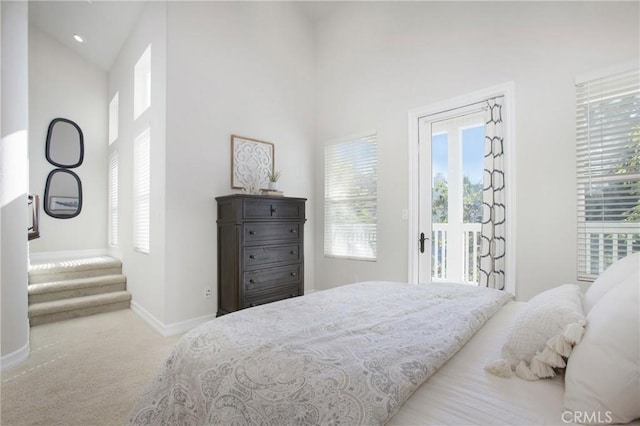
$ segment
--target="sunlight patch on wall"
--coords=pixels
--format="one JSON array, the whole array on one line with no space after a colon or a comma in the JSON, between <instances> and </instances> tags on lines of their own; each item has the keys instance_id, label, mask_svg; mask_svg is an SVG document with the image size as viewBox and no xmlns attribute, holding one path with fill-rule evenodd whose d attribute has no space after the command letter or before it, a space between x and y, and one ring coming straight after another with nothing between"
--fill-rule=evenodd
<instances>
[{"instance_id":1,"label":"sunlight patch on wall","mask_svg":"<svg viewBox=\"0 0 640 426\"><path fill-rule=\"evenodd\" d=\"M137 119L142 113L148 109L151 104L151 45L149 45L139 59L134 68L134 119Z\"/></svg>"},{"instance_id":2,"label":"sunlight patch on wall","mask_svg":"<svg viewBox=\"0 0 640 426\"><path fill-rule=\"evenodd\" d=\"M0 198L1 196L2 207L4 207L20 197L24 197L25 209L27 205L26 195L28 186L28 134L27 130L22 130L3 137L1 150L2 156L0 172L2 185Z\"/></svg>"}]
</instances>

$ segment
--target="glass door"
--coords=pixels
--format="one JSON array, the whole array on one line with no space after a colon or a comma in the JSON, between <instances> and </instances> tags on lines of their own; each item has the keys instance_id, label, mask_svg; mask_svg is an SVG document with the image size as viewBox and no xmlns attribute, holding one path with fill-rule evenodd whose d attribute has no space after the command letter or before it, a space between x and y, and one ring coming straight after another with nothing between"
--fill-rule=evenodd
<instances>
[{"instance_id":1,"label":"glass door","mask_svg":"<svg viewBox=\"0 0 640 426\"><path fill-rule=\"evenodd\" d=\"M444 281L477 284L480 246L480 230L482 218L482 194L484 147L484 113L481 106L477 106L422 118L419 124L420 164L420 243L419 282Z\"/></svg>"}]
</instances>

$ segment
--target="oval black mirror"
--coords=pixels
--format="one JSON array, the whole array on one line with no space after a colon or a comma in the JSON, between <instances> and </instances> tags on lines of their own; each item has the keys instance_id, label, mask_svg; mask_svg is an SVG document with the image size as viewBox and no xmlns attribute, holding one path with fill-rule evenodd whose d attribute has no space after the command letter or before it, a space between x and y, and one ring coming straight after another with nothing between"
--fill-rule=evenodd
<instances>
[{"instance_id":1,"label":"oval black mirror","mask_svg":"<svg viewBox=\"0 0 640 426\"><path fill-rule=\"evenodd\" d=\"M82 188L80 179L74 172L63 169L54 169L47 177L44 195L44 211L50 216L55 218L64 219L72 218L80 214L82 206Z\"/></svg>"},{"instance_id":2,"label":"oval black mirror","mask_svg":"<svg viewBox=\"0 0 640 426\"><path fill-rule=\"evenodd\" d=\"M52 120L48 128L46 143L46 159L52 164L58 167L71 168L75 168L82 164L84 155L84 143L82 130L76 123L70 120L62 118L57 118Z\"/></svg>"}]
</instances>

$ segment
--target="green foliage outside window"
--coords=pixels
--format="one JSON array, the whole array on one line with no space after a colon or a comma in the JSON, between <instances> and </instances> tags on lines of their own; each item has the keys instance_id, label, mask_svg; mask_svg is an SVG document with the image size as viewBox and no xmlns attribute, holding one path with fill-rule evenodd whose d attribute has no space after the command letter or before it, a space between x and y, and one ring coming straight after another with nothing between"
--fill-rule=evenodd
<instances>
[{"instance_id":1,"label":"green foliage outside window","mask_svg":"<svg viewBox=\"0 0 640 426\"><path fill-rule=\"evenodd\" d=\"M463 179L463 223L481 223L482 219L482 183L471 183L470 178L466 175ZM443 177L437 177L434 182L432 204L432 223L448 223L448 183Z\"/></svg>"}]
</instances>

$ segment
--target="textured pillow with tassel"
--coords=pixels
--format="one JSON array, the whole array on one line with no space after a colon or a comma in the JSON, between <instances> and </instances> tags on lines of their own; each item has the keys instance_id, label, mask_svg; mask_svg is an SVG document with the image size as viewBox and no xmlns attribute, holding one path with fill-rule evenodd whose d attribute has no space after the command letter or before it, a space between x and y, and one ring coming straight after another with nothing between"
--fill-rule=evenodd
<instances>
[{"instance_id":1,"label":"textured pillow with tassel","mask_svg":"<svg viewBox=\"0 0 640 426\"><path fill-rule=\"evenodd\" d=\"M518 377L527 380L555 377L557 369L565 368L567 359L570 355L574 345L581 340L586 322L582 306L582 297L578 285L566 284L549 290L534 296L519 313L515 319L502 350L503 358L490 363L484 368L489 372L501 377L511 377L514 372Z\"/></svg>"}]
</instances>

